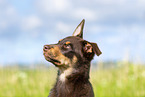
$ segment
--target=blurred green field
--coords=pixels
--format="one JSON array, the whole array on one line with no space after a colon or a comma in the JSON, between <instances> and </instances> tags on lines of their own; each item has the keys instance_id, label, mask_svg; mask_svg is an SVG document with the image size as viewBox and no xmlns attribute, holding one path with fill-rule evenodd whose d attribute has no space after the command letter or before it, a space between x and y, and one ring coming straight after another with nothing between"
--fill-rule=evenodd
<instances>
[{"instance_id":1,"label":"blurred green field","mask_svg":"<svg viewBox=\"0 0 145 97\"><path fill-rule=\"evenodd\" d=\"M91 69L90 80L93 86L95 94L95 97L145 97L145 68L143 65L127 64L125 65L123 65L113 68L104 69L100 67L99 70L97 67L96 69L94 68ZM0 97L47 97L51 88L52 88L55 82L56 78L57 69L53 67L40 69L21 69L17 67L10 67L8 68L0 68Z\"/></svg>"}]
</instances>

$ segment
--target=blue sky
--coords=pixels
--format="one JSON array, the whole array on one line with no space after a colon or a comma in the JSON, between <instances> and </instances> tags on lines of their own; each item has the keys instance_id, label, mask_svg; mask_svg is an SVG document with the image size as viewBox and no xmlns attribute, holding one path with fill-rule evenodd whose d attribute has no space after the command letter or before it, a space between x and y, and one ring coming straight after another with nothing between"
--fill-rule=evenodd
<instances>
[{"instance_id":1,"label":"blue sky","mask_svg":"<svg viewBox=\"0 0 145 97\"><path fill-rule=\"evenodd\" d=\"M72 0L0 0L0 65L6 64L17 63L25 63L46 62L43 56L42 51L43 45L46 44L56 43L58 40L71 35L75 28L80 22L84 18L86 21L84 32L84 39L88 40L92 42L96 42L99 46L103 54L99 57L95 57L95 61L112 61L116 60L125 61L129 60L135 62L144 62L145 60L145 1L143 0L76 0L78 1Z\"/></svg>"}]
</instances>

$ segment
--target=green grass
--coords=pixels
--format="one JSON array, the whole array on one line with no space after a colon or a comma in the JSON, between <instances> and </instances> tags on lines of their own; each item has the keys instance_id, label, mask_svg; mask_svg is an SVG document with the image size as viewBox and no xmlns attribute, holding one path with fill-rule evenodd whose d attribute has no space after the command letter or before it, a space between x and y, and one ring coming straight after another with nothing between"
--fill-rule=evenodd
<instances>
[{"instance_id":1,"label":"green grass","mask_svg":"<svg viewBox=\"0 0 145 97\"><path fill-rule=\"evenodd\" d=\"M128 64L127 65L114 68L110 69L92 69L91 72L90 80L93 86L95 94L96 97L145 97L145 68L144 66ZM16 67L14 68L0 68L0 97L47 97L51 88L52 88L55 82L56 78L56 73L57 75L56 69L52 68L39 69L31 70L23 70Z\"/></svg>"}]
</instances>

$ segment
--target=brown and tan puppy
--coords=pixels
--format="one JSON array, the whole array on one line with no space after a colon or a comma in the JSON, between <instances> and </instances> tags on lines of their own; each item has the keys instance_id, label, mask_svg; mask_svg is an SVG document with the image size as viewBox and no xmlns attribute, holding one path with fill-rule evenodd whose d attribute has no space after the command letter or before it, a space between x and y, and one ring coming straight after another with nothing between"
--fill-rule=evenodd
<instances>
[{"instance_id":1,"label":"brown and tan puppy","mask_svg":"<svg viewBox=\"0 0 145 97\"><path fill-rule=\"evenodd\" d=\"M85 21L84 18L81 23L78 25L73 34L73 35L60 40L57 44L45 45L44 44L43 53L46 60L52 63L57 67L59 68L58 73L56 84L54 86L51 90L49 96L50 97L94 97L94 94L92 86L89 80L90 63L96 53L97 57L98 56L102 53L101 52L99 49L99 48L96 43L89 42L83 39L83 29Z\"/></svg>"}]
</instances>

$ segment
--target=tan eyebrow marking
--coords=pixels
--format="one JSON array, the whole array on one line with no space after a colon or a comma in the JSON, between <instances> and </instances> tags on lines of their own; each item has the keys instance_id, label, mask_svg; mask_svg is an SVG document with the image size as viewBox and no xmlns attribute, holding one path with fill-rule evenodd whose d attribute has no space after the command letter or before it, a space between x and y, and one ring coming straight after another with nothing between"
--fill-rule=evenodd
<instances>
[{"instance_id":1,"label":"tan eyebrow marking","mask_svg":"<svg viewBox=\"0 0 145 97\"><path fill-rule=\"evenodd\" d=\"M59 42L63 40L64 39L60 39Z\"/></svg>"},{"instance_id":2,"label":"tan eyebrow marking","mask_svg":"<svg viewBox=\"0 0 145 97\"><path fill-rule=\"evenodd\" d=\"M86 41L85 46L88 45L86 46L91 46L91 44L87 42Z\"/></svg>"},{"instance_id":3,"label":"tan eyebrow marking","mask_svg":"<svg viewBox=\"0 0 145 97\"><path fill-rule=\"evenodd\" d=\"M65 44L67 45L71 43L72 42L67 41Z\"/></svg>"}]
</instances>

